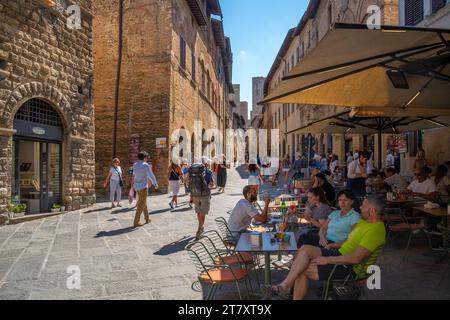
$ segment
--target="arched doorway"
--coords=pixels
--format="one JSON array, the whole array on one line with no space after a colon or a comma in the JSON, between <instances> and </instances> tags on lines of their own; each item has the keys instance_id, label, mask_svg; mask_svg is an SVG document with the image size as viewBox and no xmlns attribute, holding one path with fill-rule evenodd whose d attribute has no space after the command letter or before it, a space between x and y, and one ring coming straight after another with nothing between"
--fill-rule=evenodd
<instances>
[{"instance_id":1,"label":"arched doorway","mask_svg":"<svg viewBox=\"0 0 450 320\"><path fill-rule=\"evenodd\" d=\"M54 204L62 205L62 143L64 139L64 131L62 122L58 113L47 101L35 98L27 101L21 106L14 117L13 126L17 133L13 137L13 164L12 191L12 203L27 203L27 214L33 214L49 212Z\"/></svg>"}]
</instances>

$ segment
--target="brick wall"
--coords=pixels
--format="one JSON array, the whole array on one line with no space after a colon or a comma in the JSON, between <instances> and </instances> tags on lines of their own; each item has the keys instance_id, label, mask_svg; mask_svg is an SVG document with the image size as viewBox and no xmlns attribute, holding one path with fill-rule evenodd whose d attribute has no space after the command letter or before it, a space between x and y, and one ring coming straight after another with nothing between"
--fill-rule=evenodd
<instances>
[{"instance_id":1,"label":"brick wall","mask_svg":"<svg viewBox=\"0 0 450 320\"><path fill-rule=\"evenodd\" d=\"M140 149L149 152L152 159L156 160L156 173L161 186L167 187L165 169L168 165L168 150L156 149L156 138L168 137L169 127L171 36L171 1L148 0L144 1L126 2L124 10L124 31L122 71L118 118L118 156L121 160L124 169L133 163L129 156L129 143L132 135L139 134L141 143ZM94 3L95 18L94 23L94 58L96 67L95 71L94 98L96 110L96 161L97 188L100 193L104 193L101 186L107 174L113 154L112 155L114 116L114 97L118 52L118 1L101 0Z\"/></svg>"},{"instance_id":2,"label":"brick wall","mask_svg":"<svg viewBox=\"0 0 450 320\"><path fill-rule=\"evenodd\" d=\"M156 138L166 137L169 143L173 131L183 127L193 134L194 120L202 120L204 129L221 128L218 105L200 89L201 67L199 60L203 61L209 73L219 101L223 100L223 88L217 78L214 60L211 56L215 46L210 28L200 28L194 20L185 1L168 1L147 0L136 2L125 2L123 59L119 111L118 136L118 155L124 168L130 166L129 142L132 135L139 135L141 144L140 149L148 151L156 163L155 171L162 191L167 191L167 169L170 157L170 149L156 149ZM112 147L114 108L114 94L118 55L118 1L101 0L94 3L95 18L94 23L95 97L96 121L97 192L105 194L102 185L107 174L112 156ZM180 67L180 34L187 43L185 70ZM196 75L192 76L192 52L196 53Z\"/></svg>"}]
</instances>

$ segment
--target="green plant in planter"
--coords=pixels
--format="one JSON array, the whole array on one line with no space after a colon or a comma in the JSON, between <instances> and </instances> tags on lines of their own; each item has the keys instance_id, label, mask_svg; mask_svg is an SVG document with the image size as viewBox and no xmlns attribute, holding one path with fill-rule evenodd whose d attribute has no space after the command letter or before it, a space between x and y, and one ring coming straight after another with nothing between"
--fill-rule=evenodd
<instances>
[{"instance_id":1,"label":"green plant in planter","mask_svg":"<svg viewBox=\"0 0 450 320\"><path fill-rule=\"evenodd\" d=\"M51 208L57 210L61 209L61 205L54 203L56 204L53 204Z\"/></svg>"},{"instance_id":2,"label":"green plant in planter","mask_svg":"<svg viewBox=\"0 0 450 320\"><path fill-rule=\"evenodd\" d=\"M9 207L10 217L12 218L15 216L13 215L24 213L27 211L27 204L19 204L15 205L11 204Z\"/></svg>"}]
</instances>

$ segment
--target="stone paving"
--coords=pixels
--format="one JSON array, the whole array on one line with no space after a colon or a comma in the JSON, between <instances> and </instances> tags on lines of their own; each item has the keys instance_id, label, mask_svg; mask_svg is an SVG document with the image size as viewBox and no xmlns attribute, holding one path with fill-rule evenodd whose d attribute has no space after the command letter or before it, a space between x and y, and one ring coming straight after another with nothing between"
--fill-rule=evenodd
<instances>
[{"instance_id":1,"label":"stone paving","mask_svg":"<svg viewBox=\"0 0 450 320\"><path fill-rule=\"evenodd\" d=\"M193 238L197 225L195 213L187 206L186 198L181 198L179 210L172 212L168 209L169 195L154 195L147 200L152 211L152 223L140 229L131 228L134 212L124 200L124 208L111 210L107 204L99 204L85 212L78 211L55 217L0 228L0 299L56 299L152 299L197 300L202 299L202 293L196 285L192 286L196 279L196 270L183 249ZM421 255L428 250L422 245L423 239L419 236L407 261L401 261L401 254L406 240L402 238L393 241L380 259L382 271L382 290L369 292L370 299L450 299L450 277L439 287L439 281L445 272L450 273L447 263L436 264L429 258ZM241 171L230 170L226 193L213 196L211 213L207 220L206 229L215 229L214 217L228 217L227 213L241 197L241 190L246 182L246 176ZM79 266L81 273L81 290L71 290L67 288L69 266ZM235 287L230 284L217 292L216 299L238 299ZM272 274L274 283L284 276L287 271L277 271ZM283 191L266 186L274 195ZM312 289L307 299L317 299Z\"/></svg>"}]
</instances>

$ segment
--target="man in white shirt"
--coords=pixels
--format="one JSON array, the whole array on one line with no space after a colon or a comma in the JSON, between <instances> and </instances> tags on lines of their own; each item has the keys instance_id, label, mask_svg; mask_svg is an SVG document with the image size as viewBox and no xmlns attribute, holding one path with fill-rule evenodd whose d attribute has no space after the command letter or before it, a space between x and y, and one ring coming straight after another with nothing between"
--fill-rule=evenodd
<instances>
[{"instance_id":1,"label":"man in white shirt","mask_svg":"<svg viewBox=\"0 0 450 320\"><path fill-rule=\"evenodd\" d=\"M263 212L261 215L259 212L253 205L258 199L258 194L256 186L246 186L243 191L244 199L240 200L236 205L232 212L228 222L228 226L234 237L238 237L240 233L245 232L250 225L253 219L257 220L256 221L264 223L268 221L268 214L267 216L270 201L270 197L265 198L265 207Z\"/></svg>"},{"instance_id":2,"label":"man in white shirt","mask_svg":"<svg viewBox=\"0 0 450 320\"><path fill-rule=\"evenodd\" d=\"M395 169L396 168L388 167L386 171L386 175L387 177L385 181L390 187L394 187L395 186L402 190L406 189L408 185L405 179L398 174L397 173Z\"/></svg>"},{"instance_id":3,"label":"man in white shirt","mask_svg":"<svg viewBox=\"0 0 450 320\"><path fill-rule=\"evenodd\" d=\"M395 168L395 158L391 150L388 150L387 156L386 158L385 167L388 168Z\"/></svg>"},{"instance_id":4,"label":"man in white shirt","mask_svg":"<svg viewBox=\"0 0 450 320\"><path fill-rule=\"evenodd\" d=\"M368 166L367 164L369 160L369 154L366 152L361 152L358 159L354 161L349 165L348 172L348 189L353 192L357 196L364 197L366 194L366 180L368 177Z\"/></svg>"},{"instance_id":5,"label":"man in white shirt","mask_svg":"<svg viewBox=\"0 0 450 320\"><path fill-rule=\"evenodd\" d=\"M413 196L422 199L430 201L435 201L438 196L438 191L436 186L434 182L428 178L424 168L417 168L416 171L416 177L417 179L412 182L407 188Z\"/></svg>"}]
</instances>

